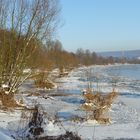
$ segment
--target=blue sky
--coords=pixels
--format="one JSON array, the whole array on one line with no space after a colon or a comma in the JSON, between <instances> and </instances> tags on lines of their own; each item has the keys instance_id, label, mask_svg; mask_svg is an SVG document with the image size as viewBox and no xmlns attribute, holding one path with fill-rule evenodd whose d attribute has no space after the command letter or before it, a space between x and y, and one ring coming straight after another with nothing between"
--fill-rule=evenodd
<instances>
[{"instance_id":1,"label":"blue sky","mask_svg":"<svg viewBox=\"0 0 140 140\"><path fill-rule=\"evenodd\" d=\"M59 30L59 34L58 38L62 43L64 49L69 51L73 51L73 52L77 50L77 48L89 49L89 50L98 52L99 51L113 51L122 50L120 51L127 50L140 49L140 0L60 0L62 9L61 14L62 19L64 23L64 24Z\"/></svg>"}]
</instances>

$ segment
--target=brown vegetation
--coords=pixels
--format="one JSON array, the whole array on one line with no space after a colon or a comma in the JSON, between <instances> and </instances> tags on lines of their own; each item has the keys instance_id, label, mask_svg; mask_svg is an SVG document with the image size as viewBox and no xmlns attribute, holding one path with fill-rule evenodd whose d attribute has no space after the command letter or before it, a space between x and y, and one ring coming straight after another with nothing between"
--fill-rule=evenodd
<instances>
[{"instance_id":1,"label":"brown vegetation","mask_svg":"<svg viewBox=\"0 0 140 140\"><path fill-rule=\"evenodd\" d=\"M14 99L13 93L11 94L7 94L0 92L0 100L1 104L5 109L5 107L8 108L23 107L20 103L16 103L18 102Z\"/></svg>"},{"instance_id":2,"label":"brown vegetation","mask_svg":"<svg viewBox=\"0 0 140 140\"><path fill-rule=\"evenodd\" d=\"M9 89L5 92L4 90L3 95L7 92L11 94L12 92L16 92L20 85L29 77L31 73L23 73L24 69L36 67L35 66L37 63L34 65L31 62L36 60L36 57L40 60L37 56L41 56L44 48L44 43L49 40L51 35L53 34L54 30L56 27L59 15L59 4L57 0L33 0L29 2L28 0L15 0L11 2L11 0L0 0L0 91L1 93L4 89L2 85L6 85ZM39 62L38 60L38 63L41 63L41 61Z\"/></svg>"},{"instance_id":3,"label":"brown vegetation","mask_svg":"<svg viewBox=\"0 0 140 140\"><path fill-rule=\"evenodd\" d=\"M37 88L41 88L52 89L55 87L54 83L52 81L48 80L48 73L44 72L39 72L41 73L36 74L36 76L34 76L34 83Z\"/></svg>"},{"instance_id":4,"label":"brown vegetation","mask_svg":"<svg viewBox=\"0 0 140 140\"><path fill-rule=\"evenodd\" d=\"M88 49L86 50L79 48L76 53L68 52L64 50L60 41L56 40L54 41L50 38L58 24L58 19L60 10L58 0L34 0L29 3L28 0L15 0L12 2L9 0L1 0L0 3L0 88L3 84L8 85L9 89L8 93L14 92L18 89L21 84L29 77L31 73L25 74L24 75L23 70L27 68L33 69L34 68L51 70L55 68L60 68L60 75L61 76L69 74L61 71L63 71L61 68L66 68L77 67L80 65L85 65L87 66L95 64L112 64L116 62L122 62L122 59L116 58L112 57L106 58L99 56L94 52L89 51ZM38 80L35 82L38 87L45 88L52 88L53 84L48 81L42 81ZM126 58L122 58L125 62L136 63L140 63L140 60L127 60Z\"/></svg>"},{"instance_id":5,"label":"brown vegetation","mask_svg":"<svg viewBox=\"0 0 140 140\"><path fill-rule=\"evenodd\" d=\"M54 84L48 81L35 80L37 81L35 81L35 85L37 88L41 88L52 89L54 88Z\"/></svg>"},{"instance_id":6,"label":"brown vegetation","mask_svg":"<svg viewBox=\"0 0 140 140\"><path fill-rule=\"evenodd\" d=\"M98 92L95 94L92 93L91 90L88 89L87 91L89 92L83 94L84 100L85 98L86 103L82 104L81 107L84 110L88 112L89 112L89 116L87 116L87 119L89 119L95 120L99 123L110 123L109 118L106 118L106 115L109 109L110 108L113 101L117 95L117 94L113 88L113 91L109 93L106 95L102 95Z\"/></svg>"}]
</instances>

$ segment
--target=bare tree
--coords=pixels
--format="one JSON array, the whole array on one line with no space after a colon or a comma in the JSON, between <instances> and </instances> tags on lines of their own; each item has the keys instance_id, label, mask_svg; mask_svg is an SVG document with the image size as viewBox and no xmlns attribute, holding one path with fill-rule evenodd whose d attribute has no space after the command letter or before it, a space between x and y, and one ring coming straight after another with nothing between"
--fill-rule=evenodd
<instances>
[{"instance_id":1,"label":"bare tree","mask_svg":"<svg viewBox=\"0 0 140 140\"><path fill-rule=\"evenodd\" d=\"M59 1L57 0L0 0L0 55L0 79L1 93L13 94L18 88L22 83L29 75L24 76L23 71L27 67L27 63L28 61L31 57L36 48L47 41L54 32L55 28L57 27L59 14L60 10L59 5Z\"/></svg>"}]
</instances>

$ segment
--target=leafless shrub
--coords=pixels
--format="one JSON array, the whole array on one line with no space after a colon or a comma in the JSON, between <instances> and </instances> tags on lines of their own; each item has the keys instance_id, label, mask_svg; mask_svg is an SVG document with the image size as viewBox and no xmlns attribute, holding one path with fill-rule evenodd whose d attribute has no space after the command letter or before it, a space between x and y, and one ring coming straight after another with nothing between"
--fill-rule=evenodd
<instances>
[{"instance_id":1,"label":"leafless shrub","mask_svg":"<svg viewBox=\"0 0 140 140\"><path fill-rule=\"evenodd\" d=\"M35 76L34 81L36 87L39 88L53 89L55 86L53 82L48 79L48 74L44 72L43 72L39 73L39 74Z\"/></svg>"},{"instance_id":2,"label":"leafless shrub","mask_svg":"<svg viewBox=\"0 0 140 140\"><path fill-rule=\"evenodd\" d=\"M44 133L44 126L42 125L45 125L44 119L46 119L43 117L47 117L48 120L51 121L51 117L50 119L45 112L44 113L40 106L41 105L34 105L36 106L30 109L27 109L26 107L25 111L24 109L21 115L21 118L17 134L18 135L14 137L17 138L27 139L34 140L67 140L65 139L74 140L81 140L77 133L69 131L66 129L62 121L57 117L53 118L53 124L58 125L60 128L61 129L63 128L65 132L64 134L61 134L57 136L49 136L48 137L46 133L45 135L47 136L43 136L40 135Z\"/></svg>"},{"instance_id":3,"label":"leafless shrub","mask_svg":"<svg viewBox=\"0 0 140 140\"><path fill-rule=\"evenodd\" d=\"M112 104L114 99L117 97L117 91L116 93L115 88L113 85L113 90L109 93L107 95L103 95L98 91L93 91L91 84L91 80L92 79L88 78L87 79L89 83L88 86L86 90L84 90L82 95L85 101L85 103L80 106L82 110L86 111L87 115L87 119L95 120L99 123L104 123L102 124L110 123L110 119L106 116L108 112L108 111ZM88 69L86 72L86 76L88 77L92 77L93 73L92 75L91 70L90 68L88 72ZM115 81L116 83L116 80Z\"/></svg>"},{"instance_id":4,"label":"leafless shrub","mask_svg":"<svg viewBox=\"0 0 140 140\"><path fill-rule=\"evenodd\" d=\"M23 73L24 68L25 69L29 67L27 67L28 62L35 51L38 47L43 46L44 43L49 40L58 24L58 17L60 9L59 7L58 0L30 0L32 1L24 0L0 0L0 93L2 89L3 91L4 89L4 93L9 94L9 96L14 95L20 85L29 77L31 73L30 72L27 74ZM8 91L3 88L3 85L8 87Z\"/></svg>"},{"instance_id":5,"label":"leafless shrub","mask_svg":"<svg viewBox=\"0 0 140 140\"><path fill-rule=\"evenodd\" d=\"M102 95L98 92L95 94L94 94L90 92L83 94L84 100L85 98L86 103L82 104L81 107L83 109L86 111L89 111L93 113L88 113L91 115L87 117L90 119L94 119L100 123L109 123L109 118L103 118L105 112L106 113L107 113L109 109L110 108L112 103L115 98L116 98L117 94L113 88L113 91L109 93L106 95Z\"/></svg>"}]
</instances>

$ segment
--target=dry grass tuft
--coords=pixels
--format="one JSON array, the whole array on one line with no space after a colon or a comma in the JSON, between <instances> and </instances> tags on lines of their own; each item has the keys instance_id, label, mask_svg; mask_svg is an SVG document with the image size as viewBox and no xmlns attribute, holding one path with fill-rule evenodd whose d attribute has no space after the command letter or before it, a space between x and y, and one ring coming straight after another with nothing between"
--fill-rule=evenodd
<instances>
[{"instance_id":1,"label":"dry grass tuft","mask_svg":"<svg viewBox=\"0 0 140 140\"><path fill-rule=\"evenodd\" d=\"M93 103L91 106L91 102L89 105L89 103L85 103L80 106L83 110L88 111L93 111Z\"/></svg>"},{"instance_id":2,"label":"dry grass tuft","mask_svg":"<svg viewBox=\"0 0 140 140\"><path fill-rule=\"evenodd\" d=\"M35 77L34 75L34 83L37 88L44 88L48 89L52 89L56 86L52 83L54 82L52 82L47 79L48 75L48 73L42 72L38 73Z\"/></svg>"},{"instance_id":3,"label":"dry grass tuft","mask_svg":"<svg viewBox=\"0 0 140 140\"><path fill-rule=\"evenodd\" d=\"M62 66L60 67L59 68L59 76L60 78L68 75L70 73Z\"/></svg>"},{"instance_id":4,"label":"dry grass tuft","mask_svg":"<svg viewBox=\"0 0 140 140\"><path fill-rule=\"evenodd\" d=\"M37 92L32 93L34 92L30 92L27 96L27 97L34 96L41 96L41 94Z\"/></svg>"},{"instance_id":5,"label":"dry grass tuft","mask_svg":"<svg viewBox=\"0 0 140 140\"><path fill-rule=\"evenodd\" d=\"M97 92L95 93L97 94L93 94L91 89L87 89L85 93L84 92L83 96L85 100L85 103L81 105L81 108L86 111L89 112L93 112L88 114L90 115L87 118L94 120L95 120L99 123L104 124L110 123L110 122L109 118L105 117L105 114L107 114L109 109L111 106L113 102L113 101L117 96L117 94L114 89L111 91L113 92L111 92L106 95L102 95L101 93Z\"/></svg>"},{"instance_id":6,"label":"dry grass tuft","mask_svg":"<svg viewBox=\"0 0 140 140\"><path fill-rule=\"evenodd\" d=\"M53 89L54 88L54 84L48 81L46 81L36 80L35 82L35 86L38 88L42 88Z\"/></svg>"},{"instance_id":7,"label":"dry grass tuft","mask_svg":"<svg viewBox=\"0 0 140 140\"><path fill-rule=\"evenodd\" d=\"M0 100L2 104L2 106L6 107L7 108L11 108L20 107L22 106L18 103L17 102L14 98L14 94L12 93L7 94L3 93L0 93Z\"/></svg>"}]
</instances>

